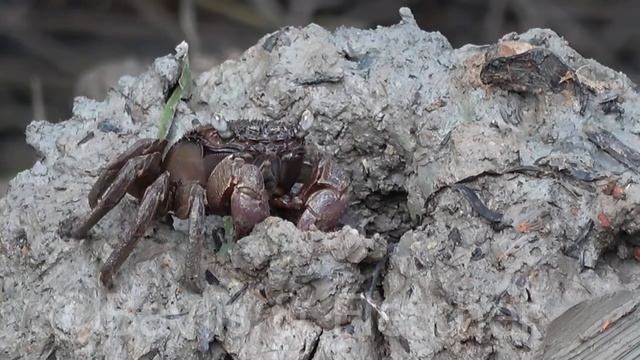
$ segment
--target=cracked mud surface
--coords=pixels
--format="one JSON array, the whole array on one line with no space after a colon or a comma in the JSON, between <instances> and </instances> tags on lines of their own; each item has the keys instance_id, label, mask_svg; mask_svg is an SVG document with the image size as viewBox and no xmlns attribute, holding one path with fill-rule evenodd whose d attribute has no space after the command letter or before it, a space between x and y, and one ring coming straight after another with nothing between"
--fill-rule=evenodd
<instances>
[{"instance_id":1,"label":"cracked mud surface","mask_svg":"<svg viewBox=\"0 0 640 360\"><path fill-rule=\"evenodd\" d=\"M186 292L178 282L185 252L186 224L157 222L117 274L113 291L100 287L96 274L135 214L137 204L129 197L105 217L84 241L68 241L57 236L58 223L89 208L85 197L101 165L140 137L153 137L166 94L177 80L179 64L172 55L156 60L141 77L124 77L104 102L76 98L73 118L59 124L33 122L27 130L27 139L42 159L12 180L7 196L0 200L0 320L0 358L96 358L329 359L431 359L534 358L540 349L546 326L574 303L616 290L637 288L640 283L632 246L638 244L640 188L637 168L605 151L593 131L605 131L633 150L640 148L640 100L633 84L624 76L579 55L551 30L531 30L521 35L509 34L503 40L517 40L548 48L594 87L582 115L580 102L570 93L517 94L481 83L480 72L490 47L468 46L454 50L441 34L421 31L405 8L397 25L369 30L345 28L331 32L314 25L286 28L266 36L240 56L196 77L193 98L178 105L175 122L185 124L218 112L229 118L265 118L287 122L309 109L317 116L310 139L320 153L329 154L350 173L353 197L342 228L334 233L300 232L290 222L271 217L234 245L228 256L216 256L210 239L203 259L208 283L202 296ZM613 180L625 193L615 197L606 188ZM604 106L613 94L620 112L612 113ZM220 226L220 218L208 218L208 235Z\"/></svg>"}]
</instances>

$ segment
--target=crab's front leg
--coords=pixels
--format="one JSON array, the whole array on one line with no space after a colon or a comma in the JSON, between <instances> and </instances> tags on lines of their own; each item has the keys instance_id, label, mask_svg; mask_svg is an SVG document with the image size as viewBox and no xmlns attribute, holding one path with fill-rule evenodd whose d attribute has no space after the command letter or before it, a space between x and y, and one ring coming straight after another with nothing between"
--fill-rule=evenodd
<instances>
[{"instance_id":1,"label":"crab's front leg","mask_svg":"<svg viewBox=\"0 0 640 360\"><path fill-rule=\"evenodd\" d=\"M169 202L169 172L164 172L144 191L138 213L133 224L126 235L115 248L100 270L100 279L103 284L108 287L112 287L112 277L118 270L131 253L144 234L144 233L154 219L167 213Z\"/></svg>"},{"instance_id":2,"label":"crab's front leg","mask_svg":"<svg viewBox=\"0 0 640 360\"><path fill-rule=\"evenodd\" d=\"M83 218L72 217L62 222L60 231L62 235L78 239L85 238L88 231L112 209L119 203L126 193L133 194L138 197L142 197L144 191L161 172L162 150L166 144L165 140L144 139L137 142L132 146L113 160L102 169L99 177L89 193L89 203L92 210Z\"/></svg>"},{"instance_id":3,"label":"crab's front leg","mask_svg":"<svg viewBox=\"0 0 640 360\"><path fill-rule=\"evenodd\" d=\"M209 176L207 184L207 195L208 205L214 213L223 214L231 214L234 224L236 237L239 238L249 233L254 226L269 216L269 202L261 170L255 165L246 163L244 159L233 155L223 159L214 169Z\"/></svg>"},{"instance_id":4,"label":"crab's front leg","mask_svg":"<svg viewBox=\"0 0 640 360\"><path fill-rule=\"evenodd\" d=\"M192 183L179 190L182 194L187 196L186 205L189 210L188 216L189 222L189 240L185 262L185 267L182 281L188 289L195 293L202 293L201 278L201 256L202 246L204 239L204 223L206 200L206 196L205 191L201 185L197 183Z\"/></svg>"},{"instance_id":5,"label":"crab's front leg","mask_svg":"<svg viewBox=\"0 0 640 360\"><path fill-rule=\"evenodd\" d=\"M152 139L140 139L122 153L112 160L105 166L101 170L98 178L92 187L88 196L90 208L95 208L99 201L107 190L112 184L119 174L129 161L138 157L156 153L161 154L167 144L166 140ZM140 193L137 195L142 195L142 191L144 191L144 187L139 187L143 190L135 189Z\"/></svg>"},{"instance_id":6,"label":"crab's front leg","mask_svg":"<svg viewBox=\"0 0 640 360\"><path fill-rule=\"evenodd\" d=\"M285 196L273 199L272 202L275 207L291 210L299 210L301 214L297 221L298 229L307 230L313 225L324 231L329 231L335 228L348 205L348 194L349 180L347 174L332 161L328 159L321 159L314 167L310 177L305 182L299 194L293 197Z\"/></svg>"}]
</instances>

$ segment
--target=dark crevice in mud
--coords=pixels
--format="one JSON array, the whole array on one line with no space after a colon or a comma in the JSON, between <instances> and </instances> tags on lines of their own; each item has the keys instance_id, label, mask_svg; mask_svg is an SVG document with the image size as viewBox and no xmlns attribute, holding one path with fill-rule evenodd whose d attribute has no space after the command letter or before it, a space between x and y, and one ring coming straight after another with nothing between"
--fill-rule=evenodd
<instances>
[{"instance_id":1,"label":"dark crevice in mud","mask_svg":"<svg viewBox=\"0 0 640 360\"><path fill-rule=\"evenodd\" d=\"M49 354L45 359L46 360L57 360L58 358L56 354L56 351L55 350Z\"/></svg>"},{"instance_id":2,"label":"dark crevice in mud","mask_svg":"<svg viewBox=\"0 0 640 360\"><path fill-rule=\"evenodd\" d=\"M370 301L379 307L385 300L385 295L383 283L389 266L389 258L395 249L396 243L390 243L387 247L387 252L385 256L377 262L366 264L362 263L358 266L362 272L367 278L363 285L361 290L364 297L362 300L362 310L361 319L366 322L370 320L370 324L378 354L383 358L389 354L389 341L387 337L379 331L378 324L380 315L377 309L367 302Z\"/></svg>"},{"instance_id":3,"label":"dark crevice in mud","mask_svg":"<svg viewBox=\"0 0 640 360\"><path fill-rule=\"evenodd\" d=\"M395 244L390 244L387 248L387 254L376 266L374 270L369 298L372 298L374 289L378 290L378 293L380 297L380 305L385 301L385 293L383 284L384 278L388 272L388 268L389 264L388 261L391 254L395 248ZM375 344L378 344L378 352L382 355L386 355L390 352L389 347L389 338L379 331L378 325L379 321L379 314L373 314L373 310L371 321L372 331L376 340ZM366 305L372 310L370 305Z\"/></svg>"},{"instance_id":4,"label":"dark crevice in mud","mask_svg":"<svg viewBox=\"0 0 640 360\"><path fill-rule=\"evenodd\" d=\"M396 190L386 193L376 192L372 193L362 200L360 204L364 209L362 212L368 215L363 230L367 237L371 237L375 234L379 234L386 238L390 242L397 242L404 233L416 225L411 220L407 206L407 200L408 192L401 190Z\"/></svg>"},{"instance_id":5,"label":"dark crevice in mud","mask_svg":"<svg viewBox=\"0 0 640 360\"><path fill-rule=\"evenodd\" d=\"M372 317L371 326L371 330L373 334L374 341L374 345L379 356L379 359L387 359L390 353L390 348L389 337L384 334L380 331L378 327L379 323L379 317L380 316L376 315Z\"/></svg>"},{"instance_id":6,"label":"dark crevice in mud","mask_svg":"<svg viewBox=\"0 0 640 360\"><path fill-rule=\"evenodd\" d=\"M624 231L620 233L619 237L619 241L624 244L627 245L632 246L636 246L640 245L640 232L628 233Z\"/></svg>"},{"instance_id":7,"label":"dark crevice in mud","mask_svg":"<svg viewBox=\"0 0 640 360\"><path fill-rule=\"evenodd\" d=\"M309 352L309 356L304 359L309 360L310 360L314 359L319 346L320 340L323 334L323 331L320 331L320 333L318 335L311 344L311 351Z\"/></svg>"},{"instance_id":8,"label":"dark crevice in mud","mask_svg":"<svg viewBox=\"0 0 640 360\"><path fill-rule=\"evenodd\" d=\"M365 224L361 227L354 225L368 237L379 234L388 242L387 253L382 259L375 263L359 264L360 269L367 279L362 288L362 294L367 298L362 300L363 311L362 316L363 321L370 321L371 330L374 335L376 347L379 355L384 358L390 354L389 338L378 330L378 324L380 315L367 300L379 306L385 301L385 296L383 282L388 270L388 260L395 248L395 245L406 232L414 228L418 223L412 221L407 206L408 192L402 189L385 192L373 192L354 204L355 211L358 215L363 214L353 223Z\"/></svg>"},{"instance_id":9,"label":"dark crevice in mud","mask_svg":"<svg viewBox=\"0 0 640 360\"><path fill-rule=\"evenodd\" d=\"M139 357L138 360L151 360L155 358L160 353L158 349L157 348L153 348L146 353Z\"/></svg>"},{"instance_id":10,"label":"dark crevice in mud","mask_svg":"<svg viewBox=\"0 0 640 360\"><path fill-rule=\"evenodd\" d=\"M384 301L384 294L383 281L387 271L389 258L395 247L395 244L389 244L387 247L387 252L385 256L375 263L369 264L362 263L359 265L360 269L367 279L363 284L362 289L361 289L364 296L368 299L377 303ZM376 310L372 308L372 306L363 301L363 320L368 320Z\"/></svg>"},{"instance_id":11,"label":"dark crevice in mud","mask_svg":"<svg viewBox=\"0 0 640 360\"><path fill-rule=\"evenodd\" d=\"M232 360L235 358L231 354L226 351L223 344L216 339L208 342L207 347L205 351L198 351L197 356L198 360L212 359L221 360Z\"/></svg>"},{"instance_id":12,"label":"dark crevice in mud","mask_svg":"<svg viewBox=\"0 0 640 360\"><path fill-rule=\"evenodd\" d=\"M380 359L388 359L391 353L390 346L389 337L379 331L378 326L378 318L376 317L373 322L372 326L372 330L374 334L374 337L376 340L378 354L380 355Z\"/></svg>"}]
</instances>

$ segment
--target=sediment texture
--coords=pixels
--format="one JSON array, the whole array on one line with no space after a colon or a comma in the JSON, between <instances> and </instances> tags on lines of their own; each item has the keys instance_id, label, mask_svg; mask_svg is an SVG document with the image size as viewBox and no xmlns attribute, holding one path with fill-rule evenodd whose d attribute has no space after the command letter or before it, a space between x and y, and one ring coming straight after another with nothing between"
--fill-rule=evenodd
<instances>
[{"instance_id":1,"label":"sediment texture","mask_svg":"<svg viewBox=\"0 0 640 360\"><path fill-rule=\"evenodd\" d=\"M307 359L428 359L535 358L548 324L573 304L611 291L640 286L630 247L638 241L640 190L637 166L615 154L597 134L609 134L629 148L640 149L640 100L633 84L624 76L578 54L553 32L538 29L505 37L550 49L594 89L584 103L571 92L520 94L482 83L480 73L490 46L471 46L454 50L441 34L422 31L405 8L397 25L368 30L344 28L331 32L315 25L286 28L264 37L244 54L196 77L192 98L177 105L176 124L203 122L215 112L230 118L267 118L273 121L294 121L307 108L317 116L309 140L315 147L314 154L333 157L352 176L351 203L342 228L334 233L301 232L285 220L270 218L233 246L228 254L216 254L211 235L220 224L220 218L208 218L207 249L202 259L208 283L202 295L189 293L179 284L187 237L184 222L155 223L116 276L114 290L105 290L97 280L98 270L130 224L138 206L129 197L104 218L82 242L59 237L59 222L88 210L86 197L101 165L139 138L155 136L164 101L178 79L179 61L171 55L156 60L141 77L124 77L104 101L76 98L73 118L58 124L35 122L28 127L27 139L42 159L12 180L7 196L0 200L0 320L0 353L2 358L52 358L158 359L162 358ZM613 196L602 188L614 181L625 196Z\"/></svg>"}]
</instances>

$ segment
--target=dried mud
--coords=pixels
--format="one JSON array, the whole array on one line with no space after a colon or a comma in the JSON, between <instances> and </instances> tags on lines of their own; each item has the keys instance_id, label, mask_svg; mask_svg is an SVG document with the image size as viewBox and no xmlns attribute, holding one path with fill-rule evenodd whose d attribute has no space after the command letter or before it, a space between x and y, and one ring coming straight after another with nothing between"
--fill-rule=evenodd
<instances>
[{"instance_id":1,"label":"dried mud","mask_svg":"<svg viewBox=\"0 0 640 360\"><path fill-rule=\"evenodd\" d=\"M207 250L202 258L208 284L201 296L184 290L179 283L185 251L186 223L155 223L116 276L114 290L103 289L97 279L98 269L125 231L136 211L136 202L129 197L106 216L82 242L61 238L56 230L61 221L88 210L86 196L102 164L141 137L155 137L158 118L168 93L178 80L179 62L172 54L156 60L141 77L123 77L104 102L76 98L73 118L58 124L34 121L27 130L27 139L42 158L30 169L16 175L0 205L0 358L81 359L233 358L238 359L525 359L538 357L548 324L572 305L619 289L636 289L640 283L632 246L638 244L640 184L632 153L640 148L640 101L634 84L625 76L579 55L553 31L536 29L506 36L500 41L520 40L552 51L594 90L584 102L568 91L521 94L482 83L480 73L491 46L466 46L455 50L441 34L419 30L409 10L401 8L399 24L367 30L344 28L331 32L315 25L286 28L266 36L237 59L229 60L195 78L193 98L177 106L176 123L190 123L220 113L229 118L268 118L274 121L292 121L308 108L317 118L309 138L319 154L333 157L352 176L351 203L342 228L334 233L299 232L292 223L271 217L232 247L228 255L216 255L212 239L221 219L208 218ZM619 158L620 149L631 149L630 157ZM618 192L605 190L613 182Z\"/></svg>"}]
</instances>

